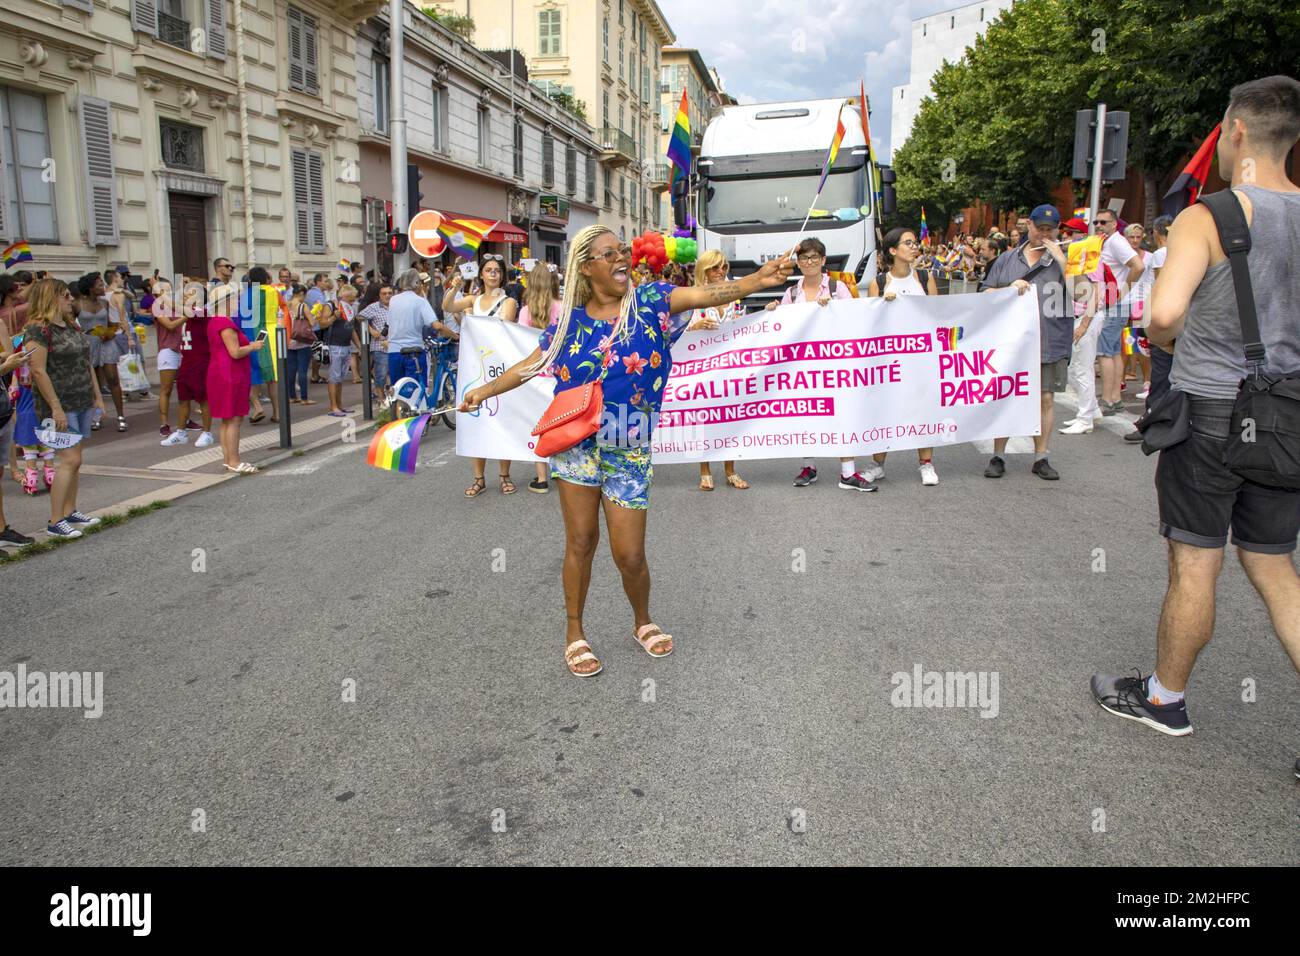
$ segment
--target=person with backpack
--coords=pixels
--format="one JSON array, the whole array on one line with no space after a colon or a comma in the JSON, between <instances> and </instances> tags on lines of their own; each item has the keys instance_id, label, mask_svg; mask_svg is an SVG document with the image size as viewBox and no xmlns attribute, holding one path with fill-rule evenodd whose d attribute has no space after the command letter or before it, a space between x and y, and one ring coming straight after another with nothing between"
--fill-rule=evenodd
<instances>
[{"instance_id":1,"label":"person with backpack","mask_svg":"<svg viewBox=\"0 0 1300 956\"><path fill-rule=\"evenodd\" d=\"M899 226L885 235L882 245L885 251L884 257L887 268L877 274L868 285L868 297L882 298L887 302L895 300L899 295L939 295L934 273L916 267L915 263L920 254L920 244L914 230ZM917 448L921 481L924 486L934 486L940 482L932 462L933 448ZM887 452L878 452L873 457L873 461L861 474L871 483L884 478Z\"/></svg>"},{"instance_id":2,"label":"person with backpack","mask_svg":"<svg viewBox=\"0 0 1300 956\"><path fill-rule=\"evenodd\" d=\"M1146 676L1094 674L1089 687L1102 709L1174 737L1193 733L1184 695L1198 654L1213 635L1217 585L1229 536L1248 579L1266 605L1277 635L1295 668L1300 671L1300 580L1292 557L1300 530L1300 337L1300 274L1300 189L1287 177L1286 160L1300 137L1300 81L1280 74L1233 87L1217 146L1218 169L1229 175L1230 189L1205 197L1179 214L1169 231L1168 252L1152 291L1147 336L1153 346L1173 351L1170 390L1143 420L1144 449L1160 449L1155 479L1162 536L1168 539L1169 582L1157 626L1155 668ZM1271 464L1263 467L1254 458L1258 452Z\"/></svg>"},{"instance_id":3,"label":"person with backpack","mask_svg":"<svg viewBox=\"0 0 1300 956\"><path fill-rule=\"evenodd\" d=\"M824 244L818 239L810 237L802 240L795 249L797 265L802 275L801 280L788 287L780 300L767 303L766 309L771 310L783 305L815 301L824 308L833 299L847 299L852 297L849 289L825 272L826 252ZM866 478L857 471L855 458L842 457L839 485L840 489L873 492L878 489ZM793 483L795 487L805 487L817 481L818 477L815 460L807 457Z\"/></svg>"}]
</instances>

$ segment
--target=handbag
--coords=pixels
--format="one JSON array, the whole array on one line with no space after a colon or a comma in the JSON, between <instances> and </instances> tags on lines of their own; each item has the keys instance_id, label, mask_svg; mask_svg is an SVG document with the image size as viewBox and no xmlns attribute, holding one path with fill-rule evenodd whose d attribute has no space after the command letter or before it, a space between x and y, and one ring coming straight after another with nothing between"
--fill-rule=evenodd
<instances>
[{"instance_id":1,"label":"handbag","mask_svg":"<svg viewBox=\"0 0 1300 956\"><path fill-rule=\"evenodd\" d=\"M317 341L317 337L311 326L311 322L303 315L303 308L300 304L298 312L292 323L290 337L291 341L304 345L312 345Z\"/></svg>"},{"instance_id":2,"label":"handbag","mask_svg":"<svg viewBox=\"0 0 1300 956\"><path fill-rule=\"evenodd\" d=\"M598 432L603 412L603 380L609 368L602 362L601 374L595 382L558 392L531 433L538 439L533 450L536 455L543 458L549 458L575 446Z\"/></svg>"},{"instance_id":3,"label":"handbag","mask_svg":"<svg viewBox=\"0 0 1300 956\"><path fill-rule=\"evenodd\" d=\"M1148 456L1157 451L1173 447L1183 442L1190 436L1191 428L1190 402L1187 393L1170 389L1135 422L1135 427L1143 434L1142 451Z\"/></svg>"},{"instance_id":4,"label":"handbag","mask_svg":"<svg viewBox=\"0 0 1300 956\"><path fill-rule=\"evenodd\" d=\"M1274 375L1265 375L1266 353L1259 328L1247 260L1251 245L1250 233L1239 201L1230 188L1199 199L1213 215L1222 247L1230 263L1247 367L1247 377L1240 382L1231 420L1231 429L1223 454L1223 464L1236 475L1261 485L1290 490L1300 489L1300 372Z\"/></svg>"}]
</instances>

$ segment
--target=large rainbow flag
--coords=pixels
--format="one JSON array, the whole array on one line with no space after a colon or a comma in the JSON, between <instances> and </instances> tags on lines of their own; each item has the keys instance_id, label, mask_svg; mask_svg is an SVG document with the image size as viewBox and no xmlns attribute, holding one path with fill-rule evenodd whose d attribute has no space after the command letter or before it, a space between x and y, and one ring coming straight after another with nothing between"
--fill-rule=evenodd
<instances>
[{"instance_id":1,"label":"large rainbow flag","mask_svg":"<svg viewBox=\"0 0 1300 956\"><path fill-rule=\"evenodd\" d=\"M367 463L376 468L410 474L415 474L420 442L431 415L425 414L420 416L394 421L384 425L377 430L368 448Z\"/></svg>"},{"instance_id":2,"label":"large rainbow flag","mask_svg":"<svg viewBox=\"0 0 1300 956\"><path fill-rule=\"evenodd\" d=\"M22 262L34 262L29 243L19 240L4 249L0 254L4 261L5 268L10 269Z\"/></svg>"},{"instance_id":3,"label":"large rainbow flag","mask_svg":"<svg viewBox=\"0 0 1300 956\"><path fill-rule=\"evenodd\" d=\"M679 175L688 176L691 169L690 127L687 90L684 88L667 150L666 157L674 168L673 177Z\"/></svg>"},{"instance_id":4,"label":"large rainbow flag","mask_svg":"<svg viewBox=\"0 0 1300 956\"><path fill-rule=\"evenodd\" d=\"M455 216L445 213L439 213L441 221L437 228L455 254L461 258L469 260L476 257L480 246L486 237L497 225L498 221L479 219L466 216Z\"/></svg>"},{"instance_id":5,"label":"large rainbow flag","mask_svg":"<svg viewBox=\"0 0 1300 956\"><path fill-rule=\"evenodd\" d=\"M278 365L275 354L276 328L278 324L287 324L287 317L281 297L273 285L248 285L241 291L238 322L241 330L251 343L259 332L265 328L268 343L260 350L251 354L250 359L258 364L263 383L278 380Z\"/></svg>"}]
</instances>

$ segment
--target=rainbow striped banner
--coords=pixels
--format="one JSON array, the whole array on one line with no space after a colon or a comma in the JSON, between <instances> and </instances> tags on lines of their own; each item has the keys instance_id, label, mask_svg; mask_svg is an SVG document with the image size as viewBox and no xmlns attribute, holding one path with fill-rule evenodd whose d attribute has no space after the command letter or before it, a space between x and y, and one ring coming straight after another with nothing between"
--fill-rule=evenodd
<instances>
[{"instance_id":1,"label":"rainbow striped banner","mask_svg":"<svg viewBox=\"0 0 1300 956\"><path fill-rule=\"evenodd\" d=\"M430 418L429 413L391 422L378 429L369 446L367 457L368 464L379 469L411 474L415 474L420 442Z\"/></svg>"},{"instance_id":2,"label":"rainbow striped banner","mask_svg":"<svg viewBox=\"0 0 1300 956\"><path fill-rule=\"evenodd\" d=\"M251 354L250 359L258 364L263 383L278 381L278 366L275 350L277 325L285 321L282 299L274 286L266 285L251 285L244 288L240 298L238 323L241 330L251 343L261 330L266 330L268 343L260 350Z\"/></svg>"},{"instance_id":3,"label":"rainbow striped banner","mask_svg":"<svg viewBox=\"0 0 1300 956\"><path fill-rule=\"evenodd\" d=\"M818 195L820 195L830 171L837 157L839 148L844 138L846 131L842 117L842 103L837 118L837 126L830 145L825 163L818 186Z\"/></svg>"}]
</instances>

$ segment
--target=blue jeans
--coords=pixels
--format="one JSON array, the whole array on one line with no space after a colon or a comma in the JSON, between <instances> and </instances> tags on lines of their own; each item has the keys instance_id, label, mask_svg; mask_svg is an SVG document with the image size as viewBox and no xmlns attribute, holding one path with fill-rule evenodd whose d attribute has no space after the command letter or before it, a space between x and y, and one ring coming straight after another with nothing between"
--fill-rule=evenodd
<instances>
[{"instance_id":1,"label":"blue jeans","mask_svg":"<svg viewBox=\"0 0 1300 956\"><path fill-rule=\"evenodd\" d=\"M310 347L291 349L287 351L286 362L288 378L288 392L291 399L297 397L305 400L308 396L309 370L312 351Z\"/></svg>"},{"instance_id":2,"label":"blue jeans","mask_svg":"<svg viewBox=\"0 0 1300 956\"><path fill-rule=\"evenodd\" d=\"M428 357L426 352L422 351L417 353L405 354L398 352L388 353L388 371L390 382L395 383L400 379L407 376L415 378L419 383L422 392L427 392L428 382Z\"/></svg>"},{"instance_id":3,"label":"blue jeans","mask_svg":"<svg viewBox=\"0 0 1300 956\"><path fill-rule=\"evenodd\" d=\"M381 391L389 385L387 353L372 350L370 354L372 377L374 386L377 390Z\"/></svg>"}]
</instances>

